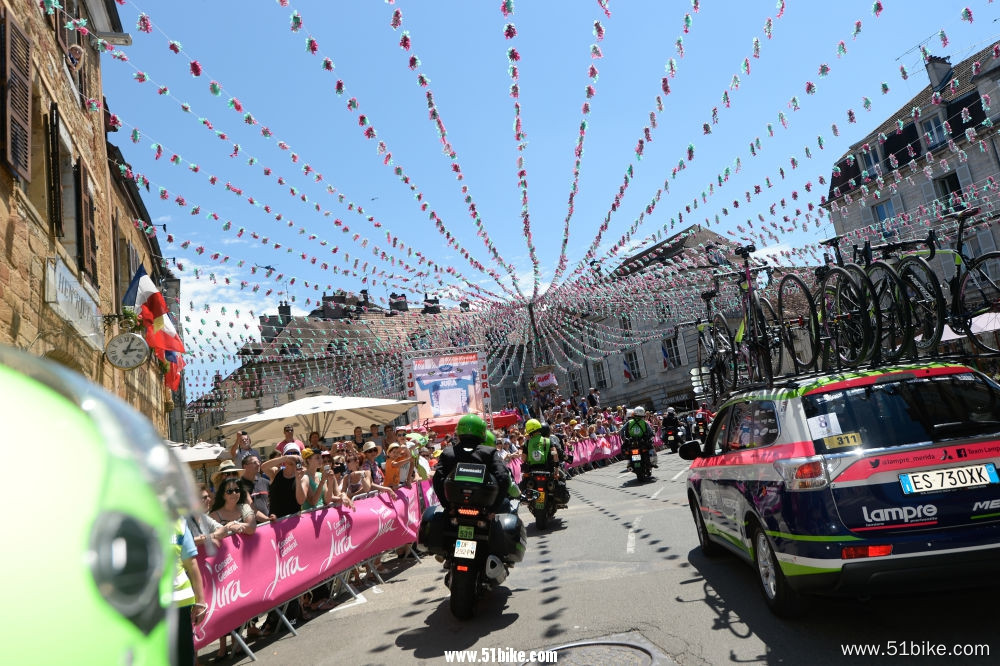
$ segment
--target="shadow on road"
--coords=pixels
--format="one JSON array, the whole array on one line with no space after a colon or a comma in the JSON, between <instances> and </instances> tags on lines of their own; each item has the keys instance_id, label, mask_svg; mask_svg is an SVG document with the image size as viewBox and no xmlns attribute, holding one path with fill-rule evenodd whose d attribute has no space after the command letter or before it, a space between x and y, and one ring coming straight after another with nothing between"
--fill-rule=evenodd
<instances>
[{"instance_id":1,"label":"shadow on road","mask_svg":"<svg viewBox=\"0 0 1000 666\"><path fill-rule=\"evenodd\" d=\"M864 601L853 598L808 597L804 613L792 620L777 619L767 608L761 596L753 569L730 554L708 560L697 547L687 555L693 576L681 582L681 590L675 599L678 604L706 604L714 614L710 631L725 633L719 640L731 645L729 660L734 663L751 661L772 664L804 663L817 664L871 663L876 657L846 656L842 646L849 644L881 645L884 650L888 641L896 641L897 651L905 641L907 649L927 644L968 645L987 644L990 654L973 658L949 656L940 663L995 663L1000 646L994 631L988 630L986 618L993 616L997 589L954 591L930 594L913 593L920 585L913 585L909 594L875 597ZM739 649L739 641L754 636L767 646L764 654L744 654Z\"/></svg>"}]
</instances>

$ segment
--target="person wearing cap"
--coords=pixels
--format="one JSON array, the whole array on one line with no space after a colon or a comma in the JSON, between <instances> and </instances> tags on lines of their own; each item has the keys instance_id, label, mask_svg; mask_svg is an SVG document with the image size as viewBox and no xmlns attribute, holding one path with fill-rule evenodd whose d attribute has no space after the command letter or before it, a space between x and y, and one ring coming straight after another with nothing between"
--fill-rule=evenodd
<instances>
[{"instance_id":1,"label":"person wearing cap","mask_svg":"<svg viewBox=\"0 0 1000 666\"><path fill-rule=\"evenodd\" d=\"M237 432L235 441L229 450L233 460L237 466L242 466L244 458L250 455L258 455L258 452L253 449L251 445L251 439L246 430Z\"/></svg>"},{"instance_id":2,"label":"person wearing cap","mask_svg":"<svg viewBox=\"0 0 1000 666\"><path fill-rule=\"evenodd\" d=\"M412 473L412 460L407 448L395 442L389 444L386 452L387 458L385 465L385 474L383 484L391 488L395 489L402 485L409 485Z\"/></svg>"},{"instance_id":3,"label":"person wearing cap","mask_svg":"<svg viewBox=\"0 0 1000 666\"><path fill-rule=\"evenodd\" d=\"M378 445L372 441L368 441L362 447L361 452L364 459L361 465L361 469L366 470L370 473L372 484L383 484L385 476L383 470L376 461L377 457L380 453Z\"/></svg>"},{"instance_id":4,"label":"person wearing cap","mask_svg":"<svg viewBox=\"0 0 1000 666\"><path fill-rule=\"evenodd\" d=\"M217 471L213 473L211 477L212 485L217 495L223 477L231 477L235 478L240 475L242 470L234 464L232 460L228 459L222 461Z\"/></svg>"},{"instance_id":5,"label":"person wearing cap","mask_svg":"<svg viewBox=\"0 0 1000 666\"><path fill-rule=\"evenodd\" d=\"M293 449L293 453L276 457L261 465L261 473L266 474L270 480L269 498L271 514L279 519L299 512L301 503L297 498L297 478L303 476L305 469L299 453Z\"/></svg>"},{"instance_id":6,"label":"person wearing cap","mask_svg":"<svg viewBox=\"0 0 1000 666\"><path fill-rule=\"evenodd\" d=\"M302 453L302 458L305 466L304 473L296 476L296 499L300 506L301 511L309 511L323 506L327 488L327 480L332 477L332 470L321 471L322 463L322 457L319 452L307 447Z\"/></svg>"},{"instance_id":7,"label":"person wearing cap","mask_svg":"<svg viewBox=\"0 0 1000 666\"><path fill-rule=\"evenodd\" d=\"M283 429L284 435L284 439L275 444L275 448L284 455L292 454L295 448L294 454L300 455L302 451L305 447L302 441L295 438L294 433L294 426L290 425L285 425Z\"/></svg>"}]
</instances>

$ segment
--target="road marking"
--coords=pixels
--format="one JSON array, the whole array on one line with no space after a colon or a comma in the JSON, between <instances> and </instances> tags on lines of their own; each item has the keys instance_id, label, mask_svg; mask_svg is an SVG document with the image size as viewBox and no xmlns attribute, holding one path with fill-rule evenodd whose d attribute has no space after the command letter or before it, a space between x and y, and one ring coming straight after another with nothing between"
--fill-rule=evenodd
<instances>
[{"instance_id":1,"label":"road marking","mask_svg":"<svg viewBox=\"0 0 1000 666\"><path fill-rule=\"evenodd\" d=\"M626 550L627 554L632 554L635 550L635 539L636 541L635 530L642 520L642 516L640 515L633 521L628 533L627 538Z\"/></svg>"},{"instance_id":2,"label":"road marking","mask_svg":"<svg viewBox=\"0 0 1000 666\"><path fill-rule=\"evenodd\" d=\"M683 469L671 478L672 481L676 481L679 477L688 472L688 469Z\"/></svg>"},{"instance_id":3,"label":"road marking","mask_svg":"<svg viewBox=\"0 0 1000 666\"><path fill-rule=\"evenodd\" d=\"M656 499L656 497L668 486L663 486L653 494L650 499Z\"/></svg>"}]
</instances>

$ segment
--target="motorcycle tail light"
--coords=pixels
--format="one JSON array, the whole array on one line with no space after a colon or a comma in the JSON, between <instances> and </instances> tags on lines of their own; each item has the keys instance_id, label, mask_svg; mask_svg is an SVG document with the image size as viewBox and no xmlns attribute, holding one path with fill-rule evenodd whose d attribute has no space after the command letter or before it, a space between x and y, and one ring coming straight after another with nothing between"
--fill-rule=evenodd
<instances>
[{"instance_id":1,"label":"motorcycle tail light","mask_svg":"<svg viewBox=\"0 0 1000 666\"><path fill-rule=\"evenodd\" d=\"M477 516L479 513L478 509L470 508L458 508L458 514L466 516Z\"/></svg>"},{"instance_id":2,"label":"motorcycle tail light","mask_svg":"<svg viewBox=\"0 0 1000 666\"><path fill-rule=\"evenodd\" d=\"M640 454L638 449L634 449L630 452L634 455Z\"/></svg>"},{"instance_id":3,"label":"motorcycle tail light","mask_svg":"<svg viewBox=\"0 0 1000 666\"><path fill-rule=\"evenodd\" d=\"M468 571L468 566L464 565L457 565L456 568L457 571L466 572Z\"/></svg>"}]
</instances>

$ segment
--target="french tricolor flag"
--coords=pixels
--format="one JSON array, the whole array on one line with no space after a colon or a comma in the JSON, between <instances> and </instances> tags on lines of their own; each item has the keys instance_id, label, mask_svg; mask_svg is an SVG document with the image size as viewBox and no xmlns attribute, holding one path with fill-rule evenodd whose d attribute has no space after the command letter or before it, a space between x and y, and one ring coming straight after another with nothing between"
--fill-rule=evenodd
<instances>
[{"instance_id":1,"label":"french tricolor flag","mask_svg":"<svg viewBox=\"0 0 1000 666\"><path fill-rule=\"evenodd\" d=\"M627 382L633 381L633 375L631 369L627 360L623 359L624 377Z\"/></svg>"},{"instance_id":2,"label":"french tricolor flag","mask_svg":"<svg viewBox=\"0 0 1000 666\"><path fill-rule=\"evenodd\" d=\"M185 348L169 315L165 299L146 272L144 266L140 266L131 281L122 300L123 306L133 308L146 328L146 338L151 347L167 351L184 352Z\"/></svg>"}]
</instances>

